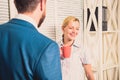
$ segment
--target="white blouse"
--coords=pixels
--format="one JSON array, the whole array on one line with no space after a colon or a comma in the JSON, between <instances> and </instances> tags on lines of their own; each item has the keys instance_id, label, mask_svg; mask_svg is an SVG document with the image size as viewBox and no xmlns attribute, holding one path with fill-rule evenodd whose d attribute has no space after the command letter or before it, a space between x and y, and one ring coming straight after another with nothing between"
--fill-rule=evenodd
<instances>
[{"instance_id":1,"label":"white blouse","mask_svg":"<svg viewBox=\"0 0 120 80\"><path fill-rule=\"evenodd\" d=\"M84 48L82 48L76 45L74 41L74 44L72 45L71 54L70 58L62 58L61 61L62 75L62 80L85 80L85 74L83 66L83 64L91 64L91 62L89 56L89 52ZM62 47L63 43L62 44L62 40L59 45L59 47Z\"/></svg>"}]
</instances>

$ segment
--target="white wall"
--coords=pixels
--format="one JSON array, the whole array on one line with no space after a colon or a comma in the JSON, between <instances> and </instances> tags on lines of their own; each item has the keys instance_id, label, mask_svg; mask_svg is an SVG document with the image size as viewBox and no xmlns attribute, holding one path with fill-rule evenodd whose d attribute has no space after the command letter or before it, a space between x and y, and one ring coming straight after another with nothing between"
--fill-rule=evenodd
<instances>
[{"instance_id":1,"label":"white wall","mask_svg":"<svg viewBox=\"0 0 120 80\"><path fill-rule=\"evenodd\" d=\"M61 38L62 33L61 29L62 21L63 21L65 17L70 16L70 15L75 16L79 18L81 23L81 34L83 30L82 31L83 27L83 0L48 0L47 3L47 16L45 20L40 29L40 32L44 33L45 35L53 39L54 40L59 41Z\"/></svg>"}]
</instances>

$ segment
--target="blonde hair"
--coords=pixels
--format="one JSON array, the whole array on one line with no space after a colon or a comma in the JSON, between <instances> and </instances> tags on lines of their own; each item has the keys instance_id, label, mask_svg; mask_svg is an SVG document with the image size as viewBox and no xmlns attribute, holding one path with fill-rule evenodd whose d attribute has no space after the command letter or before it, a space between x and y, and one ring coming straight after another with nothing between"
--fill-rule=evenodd
<instances>
[{"instance_id":1,"label":"blonde hair","mask_svg":"<svg viewBox=\"0 0 120 80\"><path fill-rule=\"evenodd\" d=\"M74 21L78 21L80 23L79 19L73 16L69 16L65 18L62 25L62 28L65 28L71 20Z\"/></svg>"},{"instance_id":2,"label":"blonde hair","mask_svg":"<svg viewBox=\"0 0 120 80\"><path fill-rule=\"evenodd\" d=\"M62 29L66 27L69 23L71 21L78 21L80 23L79 19L73 16L69 16L65 18L62 25ZM62 39L64 43L63 37L64 39L64 34L62 34Z\"/></svg>"}]
</instances>

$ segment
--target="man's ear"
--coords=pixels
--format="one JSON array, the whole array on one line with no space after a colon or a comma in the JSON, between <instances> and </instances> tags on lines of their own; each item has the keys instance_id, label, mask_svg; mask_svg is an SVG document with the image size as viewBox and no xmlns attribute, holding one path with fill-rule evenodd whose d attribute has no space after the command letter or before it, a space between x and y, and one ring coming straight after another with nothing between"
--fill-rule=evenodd
<instances>
[{"instance_id":1,"label":"man's ear","mask_svg":"<svg viewBox=\"0 0 120 80\"><path fill-rule=\"evenodd\" d=\"M14 0L14 3L16 7L16 1Z\"/></svg>"},{"instance_id":2,"label":"man's ear","mask_svg":"<svg viewBox=\"0 0 120 80\"><path fill-rule=\"evenodd\" d=\"M46 0L40 0L40 3L41 11L45 9L46 4Z\"/></svg>"},{"instance_id":3,"label":"man's ear","mask_svg":"<svg viewBox=\"0 0 120 80\"><path fill-rule=\"evenodd\" d=\"M42 2L44 1L40 0L40 9L42 12Z\"/></svg>"}]
</instances>

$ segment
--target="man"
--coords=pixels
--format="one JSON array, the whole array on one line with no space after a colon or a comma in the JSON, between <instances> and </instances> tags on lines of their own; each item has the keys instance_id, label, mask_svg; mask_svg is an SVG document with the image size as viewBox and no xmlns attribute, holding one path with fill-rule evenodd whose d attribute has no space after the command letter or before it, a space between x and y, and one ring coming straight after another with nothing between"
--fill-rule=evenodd
<instances>
[{"instance_id":1,"label":"man","mask_svg":"<svg viewBox=\"0 0 120 80\"><path fill-rule=\"evenodd\" d=\"M4 24L0 25L0 80L60 80L62 79L61 72L61 67L60 60L59 49L57 43L46 37L37 31L37 28L40 26L44 19L46 14L46 0L14 0L16 8L17 8L18 12L19 13L17 17Z\"/></svg>"}]
</instances>

